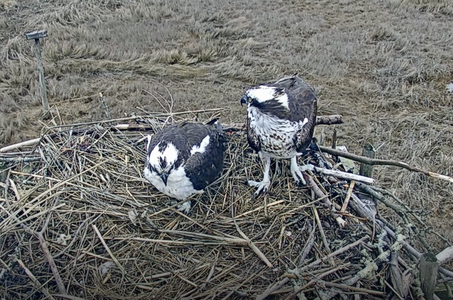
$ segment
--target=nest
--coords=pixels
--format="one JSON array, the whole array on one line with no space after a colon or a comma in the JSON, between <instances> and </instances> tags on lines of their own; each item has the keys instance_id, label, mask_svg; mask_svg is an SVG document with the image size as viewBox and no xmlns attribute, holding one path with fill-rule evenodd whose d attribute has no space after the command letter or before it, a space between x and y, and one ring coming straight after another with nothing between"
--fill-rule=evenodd
<instances>
[{"instance_id":1,"label":"nest","mask_svg":"<svg viewBox=\"0 0 453 300\"><path fill-rule=\"evenodd\" d=\"M369 298L398 297L419 297L421 293L416 264L421 253L402 235L413 229L400 225L418 218L401 203L377 187L313 171L305 172L307 184L297 188L289 172L289 164L284 161L272 167L272 185L268 194L253 199L254 189L245 184L247 179L261 180L262 173L260 161L248 146L245 132L239 128L225 128L230 134L223 175L202 194L192 198L195 204L188 216L175 209L179 203L160 193L142 177L142 172L145 159L146 135L160 129L169 119L166 115L136 119L126 126L113 122L49 128L38 140L23 144L20 152L9 152L0 156L3 166L0 210L0 298L6 299L291 299L296 297L310 299L350 298L355 294L366 294ZM317 151L310 151L300 161L329 169L341 169L335 158ZM377 200L399 208L399 217L389 208L377 214ZM451 272L441 268L441 273L451 278ZM179 120L189 117L181 113Z\"/></svg>"}]
</instances>

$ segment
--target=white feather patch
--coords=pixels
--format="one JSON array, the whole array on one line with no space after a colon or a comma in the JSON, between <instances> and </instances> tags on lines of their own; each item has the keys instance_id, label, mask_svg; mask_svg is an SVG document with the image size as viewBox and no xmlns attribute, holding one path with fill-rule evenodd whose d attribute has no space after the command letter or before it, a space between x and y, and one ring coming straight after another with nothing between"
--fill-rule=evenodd
<instances>
[{"instance_id":1,"label":"white feather patch","mask_svg":"<svg viewBox=\"0 0 453 300\"><path fill-rule=\"evenodd\" d=\"M195 145L193 146L190 153L193 155L196 153L203 153L205 152L207 147L209 144L210 140L210 136L208 134L197 147L197 145Z\"/></svg>"},{"instance_id":2,"label":"white feather patch","mask_svg":"<svg viewBox=\"0 0 453 300\"><path fill-rule=\"evenodd\" d=\"M274 97L275 94L277 89L276 87L262 86L257 87L259 88L250 89L247 93L248 96L254 99L261 103L264 102L271 100L275 100L279 102L280 104L287 108L289 108L288 103L288 98L286 94L282 94L277 97Z\"/></svg>"},{"instance_id":3,"label":"white feather patch","mask_svg":"<svg viewBox=\"0 0 453 300\"><path fill-rule=\"evenodd\" d=\"M195 190L192 183L186 175L184 168L181 165L179 168L170 172L167 181L167 185L164 184L161 177L155 172L151 172L148 168L145 168L144 173L145 178L152 184L161 192L171 197L175 198L179 200L183 200L187 198L194 193L199 192L198 190Z\"/></svg>"},{"instance_id":4,"label":"white feather patch","mask_svg":"<svg viewBox=\"0 0 453 300\"><path fill-rule=\"evenodd\" d=\"M160 169L159 157L161 157L165 159L167 163L167 166L171 166L177 160L179 151L177 149L172 143L168 143L166 148L165 148L163 152L159 152L159 148L160 142L152 151L149 156L149 163L155 167L156 169Z\"/></svg>"},{"instance_id":5,"label":"white feather patch","mask_svg":"<svg viewBox=\"0 0 453 300\"><path fill-rule=\"evenodd\" d=\"M274 99L281 103L283 105L281 106L287 107L285 108L289 109L288 102L288 97L286 93L284 94L283 94L276 98Z\"/></svg>"},{"instance_id":6,"label":"white feather patch","mask_svg":"<svg viewBox=\"0 0 453 300\"><path fill-rule=\"evenodd\" d=\"M274 98L275 88L273 87L263 86L259 86L261 87L251 89L247 92L248 96L255 99L259 102L264 102L270 100Z\"/></svg>"},{"instance_id":7,"label":"white feather patch","mask_svg":"<svg viewBox=\"0 0 453 300\"><path fill-rule=\"evenodd\" d=\"M304 120L303 121L299 121L299 125L301 129L305 124L309 123L308 122L308 118L304 118Z\"/></svg>"}]
</instances>

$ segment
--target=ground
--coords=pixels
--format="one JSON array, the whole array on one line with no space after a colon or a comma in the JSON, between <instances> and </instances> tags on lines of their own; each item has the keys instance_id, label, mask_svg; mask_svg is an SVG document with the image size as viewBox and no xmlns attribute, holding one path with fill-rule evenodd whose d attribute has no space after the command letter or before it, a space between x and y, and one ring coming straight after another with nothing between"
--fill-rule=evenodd
<instances>
[{"instance_id":1,"label":"ground","mask_svg":"<svg viewBox=\"0 0 453 300\"><path fill-rule=\"evenodd\" d=\"M342 114L345 124L317 128L315 136L328 146L335 129L339 143L358 155L367 141L375 145L377 158L399 160L422 169L446 175L453 175L451 149L453 134L452 95L444 88L453 78L453 59L451 31L453 27L453 4L448 0L379 0L277 1L243 0L218 1L206 0L182 1L169 0L107 1L10 1L0 0L0 39L3 46L0 50L0 146L38 137L46 126L102 120L108 118L119 118L155 112L199 110L221 108L220 120L225 123L244 122L245 112L239 101L246 88L253 84L271 81L296 72L314 86L319 96L319 115ZM451 184L394 167L380 166L375 169L376 182L402 199L415 210L423 211L428 224L453 242L453 191ZM24 32L45 28L49 34L41 43L48 97L52 112L51 119L42 119L33 42L24 39ZM108 112L99 100L98 92L104 92ZM446 244L436 240L432 244L435 250L444 248Z\"/></svg>"}]
</instances>

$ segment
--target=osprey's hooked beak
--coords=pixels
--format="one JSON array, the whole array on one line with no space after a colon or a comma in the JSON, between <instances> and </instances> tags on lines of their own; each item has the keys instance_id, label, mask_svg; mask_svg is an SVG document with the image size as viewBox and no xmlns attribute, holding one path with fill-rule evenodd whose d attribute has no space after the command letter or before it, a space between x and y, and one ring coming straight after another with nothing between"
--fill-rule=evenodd
<instances>
[{"instance_id":1,"label":"osprey's hooked beak","mask_svg":"<svg viewBox=\"0 0 453 300\"><path fill-rule=\"evenodd\" d=\"M241 102L241 106L244 104L248 104L248 97L244 95L241 99L240 104Z\"/></svg>"},{"instance_id":2,"label":"osprey's hooked beak","mask_svg":"<svg viewBox=\"0 0 453 300\"><path fill-rule=\"evenodd\" d=\"M168 175L168 173L164 173L160 174L160 176L162 179L165 185L167 185Z\"/></svg>"}]
</instances>

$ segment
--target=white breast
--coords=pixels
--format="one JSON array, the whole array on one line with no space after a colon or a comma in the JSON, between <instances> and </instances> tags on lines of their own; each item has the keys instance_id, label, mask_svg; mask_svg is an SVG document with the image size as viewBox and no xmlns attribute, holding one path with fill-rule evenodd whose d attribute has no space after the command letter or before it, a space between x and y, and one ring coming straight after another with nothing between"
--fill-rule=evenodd
<instances>
[{"instance_id":1,"label":"white breast","mask_svg":"<svg viewBox=\"0 0 453 300\"><path fill-rule=\"evenodd\" d=\"M248 107L248 117L250 121L250 127L260 138L261 146L261 150L269 156L275 158L290 158L301 154L296 152L294 141L295 134L309 121L305 117L304 121L294 122L287 120L264 114L254 107Z\"/></svg>"},{"instance_id":2,"label":"white breast","mask_svg":"<svg viewBox=\"0 0 453 300\"><path fill-rule=\"evenodd\" d=\"M156 175L158 174L150 171L147 167L144 171L144 175L147 180L151 183L161 192L171 197L175 198L179 200L184 200L194 193L199 192L199 191L194 189L193 185L187 176L182 166L177 169L171 171L168 177L167 181L167 185L165 185L160 176Z\"/></svg>"}]
</instances>

